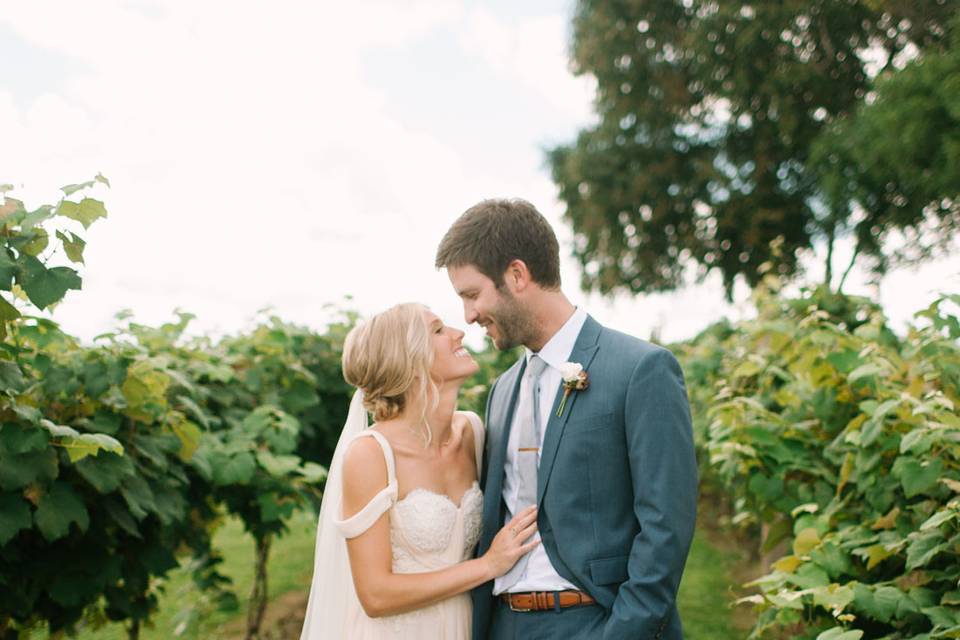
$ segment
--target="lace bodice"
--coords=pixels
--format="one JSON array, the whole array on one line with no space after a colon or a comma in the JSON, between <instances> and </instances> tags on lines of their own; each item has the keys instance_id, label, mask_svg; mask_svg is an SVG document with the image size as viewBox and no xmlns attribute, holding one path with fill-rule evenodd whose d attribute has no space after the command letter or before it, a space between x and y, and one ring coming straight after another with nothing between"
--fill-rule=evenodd
<instances>
[{"instance_id":1,"label":"lace bodice","mask_svg":"<svg viewBox=\"0 0 960 640\"><path fill-rule=\"evenodd\" d=\"M390 513L393 571L400 573L406 573L432 570L468 559L480 536L483 498L478 482L474 483L463 495L460 504L456 505L449 497L423 489L416 489L394 505Z\"/></svg>"},{"instance_id":2,"label":"lace bodice","mask_svg":"<svg viewBox=\"0 0 960 640\"><path fill-rule=\"evenodd\" d=\"M374 437L383 449L388 473L388 485L375 496L362 510L350 518L336 523L347 539L359 535L373 524L385 510L389 512L393 570L398 573L412 573L436 570L469 559L480 536L483 498L479 483L475 481L464 493L458 506L448 496L420 488L412 490L401 500L397 500L397 484L393 452L386 438L378 432L369 430L357 435ZM475 452L478 471L482 460L484 434L482 424L477 414L467 413L474 434Z\"/></svg>"}]
</instances>

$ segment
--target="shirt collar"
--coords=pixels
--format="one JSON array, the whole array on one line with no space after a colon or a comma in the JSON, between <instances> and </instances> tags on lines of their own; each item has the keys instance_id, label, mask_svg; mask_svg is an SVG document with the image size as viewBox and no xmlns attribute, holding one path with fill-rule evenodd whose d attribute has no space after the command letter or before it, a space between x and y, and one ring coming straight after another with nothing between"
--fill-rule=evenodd
<instances>
[{"instance_id":1,"label":"shirt collar","mask_svg":"<svg viewBox=\"0 0 960 640\"><path fill-rule=\"evenodd\" d=\"M559 370L561 365L568 360L587 317L586 311L578 307L572 315L564 324L550 339L537 354L546 364L555 369ZM529 348L525 348L527 363L533 353Z\"/></svg>"}]
</instances>

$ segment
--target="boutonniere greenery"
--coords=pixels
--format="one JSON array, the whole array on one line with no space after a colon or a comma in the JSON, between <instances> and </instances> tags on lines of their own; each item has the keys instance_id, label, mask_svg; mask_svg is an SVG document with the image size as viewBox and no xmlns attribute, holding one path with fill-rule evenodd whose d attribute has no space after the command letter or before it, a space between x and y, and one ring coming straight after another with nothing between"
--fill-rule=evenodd
<instances>
[{"instance_id":1,"label":"boutonniere greenery","mask_svg":"<svg viewBox=\"0 0 960 640\"><path fill-rule=\"evenodd\" d=\"M557 411L557 417L561 416L564 409L567 398L574 391L581 391L587 389L589 385L589 381L587 372L583 370L583 366L579 363L573 362L565 362L560 368L563 381L563 395Z\"/></svg>"}]
</instances>

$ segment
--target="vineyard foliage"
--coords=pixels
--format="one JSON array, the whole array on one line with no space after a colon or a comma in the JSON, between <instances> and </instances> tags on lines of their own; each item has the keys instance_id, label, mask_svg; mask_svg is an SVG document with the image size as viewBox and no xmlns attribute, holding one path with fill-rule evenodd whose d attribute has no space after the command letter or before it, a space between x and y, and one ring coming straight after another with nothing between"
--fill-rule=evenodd
<instances>
[{"instance_id":1,"label":"vineyard foliage","mask_svg":"<svg viewBox=\"0 0 960 640\"><path fill-rule=\"evenodd\" d=\"M113 620L126 622L132 638L154 612L162 577L189 557L196 581L206 594L196 602L210 606L235 606L226 578L218 573L219 555L211 546L211 534L226 512L238 516L266 554L271 537L282 534L292 513L317 503L326 471L320 462L329 458L349 402L349 388L339 375L340 345L353 317L347 314L330 325L324 335L266 317L250 332L216 342L183 336L191 316L154 328L132 323L98 338L93 346L83 345L45 318L27 315L27 307L48 308L81 284L79 274L69 266L51 266L58 256L42 223L63 227L63 218L86 225L107 214L100 202L86 197L76 202L68 198L106 180L99 176L95 181L65 188L62 202L27 212L20 201L7 197L2 204L3 243L0 249L0 290L4 337L0 351L0 638L15 637L23 630L45 624L52 632ZM58 246L71 262L82 262L83 240L74 232L57 229ZM261 598L267 597L265 572L258 586Z\"/></svg>"},{"instance_id":2,"label":"vineyard foliage","mask_svg":"<svg viewBox=\"0 0 960 640\"><path fill-rule=\"evenodd\" d=\"M53 632L123 620L132 639L154 614L166 574L186 561L200 590L181 618L181 629L211 608L237 606L210 537L226 513L239 518L258 543L253 609L266 602L266 555L296 510L315 508L352 391L339 373L343 339L357 317L344 312L321 333L264 315L247 332L217 340L188 337L189 313L156 328L118 316L118 329L85 346L30 310L49 308L82 283L72 264L82 264L84 244L79 230L106 215L102 203L84 194L107 180L99 178L65 188L62 202L28 212L20 201L5 197L0 211L0 638L17 638L21 631L44 625ZM756 291L757 318L735 324L720 322L689 342L674 347L685 368L706 495L728 494L734 507L733 524L757 535L774 562L743 603L759 609L752 637L838 640L960 637L960 325L960 296L945 296L917 315L915 326L901 337L888 329L880 308L867 300L816 290L791 297L778 294L773 280ZM476 354L481 371L463 387L460 406L482 413L489 385L519 354L488 349ZM252 615L247 628L254 634L261 618Z\"/></svg>"},{"instance_id":3,"label":"vineyard foliage","mask_svg":"<svg viewBox=\"0 0 960 640\"><path fill-rule=\"evenodd\" d=\"M717 485L734 499L734 524L764 533L763 550L779 555L768 573L752 584L759 592L743 600L756 606L760 615L751 636L856 640L860 638L960 638L960 388L960 323L956 315L960 296L945 296L917 315L915 325L902 339L890 331L879 308L865 299L837 296L821 289L790 300L761 289L757 291L758 317L735 326L720 323L678 350L687 372L706 482Z\"/></svg>"}]
</instances>

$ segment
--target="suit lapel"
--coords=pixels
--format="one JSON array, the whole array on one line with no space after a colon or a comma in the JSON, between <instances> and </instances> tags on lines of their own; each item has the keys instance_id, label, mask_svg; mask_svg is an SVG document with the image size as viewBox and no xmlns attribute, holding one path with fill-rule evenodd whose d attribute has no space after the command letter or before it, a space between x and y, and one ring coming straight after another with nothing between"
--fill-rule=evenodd
<instances>
[{"instance_id":1,"label":"suit lapel","mask_svg":"<svg viewBox=\"0 0 960 640\"><path fill-rule=\"evenodd\" d=\"M497 385L498 395L506 401L491 402L489 415L487 419L490 458L484 490L484 531L491 539L501 525L502 516L501 509L506 450L519 392L521 378L525 367L526 358L522 358L504 374Z\"/></svg>"},{"instance_id":2,"label":"suit lapel","mask_svg":"<svg viewBox=\"0 0 960 640\"><path fill-rule=\"evenodd\" d=\"M557 417L557 410L563 396L562 382L556 395L545 432L538 474L537 506L540 507L552 469L563 431L570 416L573 412L576 401L581 392L573 392L568 396L562 415ZM586 372L598 350L597 343L601 329L601 325L588 315L571 353L569 361L580 363Z\"/></svg>"}]
</instances>

